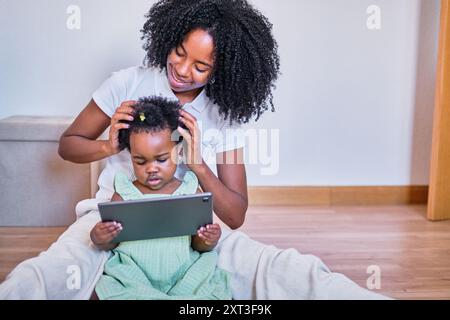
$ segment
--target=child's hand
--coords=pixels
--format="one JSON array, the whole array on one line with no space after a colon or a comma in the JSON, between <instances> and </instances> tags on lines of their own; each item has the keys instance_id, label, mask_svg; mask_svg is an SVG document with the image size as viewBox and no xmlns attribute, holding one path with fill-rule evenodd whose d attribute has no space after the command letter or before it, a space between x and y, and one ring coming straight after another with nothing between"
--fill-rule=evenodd
<instances>
[{"instance_id":1,"label":"child's hand","mask_svg":"<svg viewBox=\"0 0 450 320\"><path fill-rule=\"evenodd\" d=\"M91 231L91 239L95 245L100 246L106 245L110 243L114 239L115 239L122 230L121 224L116 222L98 222L95 226Z\"/></svg>"},{"instance_id":2,"label":"child's hand","mask_svg":"<svg viewBox=\"0 0 450 320\"><path fill-rule=\"evenodd\" d=\"M221 234L221 228L219 224L210 224L208 225L200 228L197 232L198 236L203 240L205 244L209 246L216 245L220 238Z\"/></svg>"}]
</instances>

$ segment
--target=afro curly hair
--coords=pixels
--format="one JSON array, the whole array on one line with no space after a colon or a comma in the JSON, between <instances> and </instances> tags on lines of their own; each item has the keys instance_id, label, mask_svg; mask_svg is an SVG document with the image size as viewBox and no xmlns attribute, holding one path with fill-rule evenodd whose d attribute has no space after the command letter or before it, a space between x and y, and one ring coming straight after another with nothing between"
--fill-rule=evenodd
<instances>
[{"instance_id":1,"label":"afro curly hair","mask_svg":"<svg viewBox=\"0 0 450 320\"><path fill-rule=\"evenodd\" d=\"M178 139L177 143L183 142L182 136L176 131L179 126L184 127L184 126L179 120L181 107L179 103L173 100L169 100L161 97L143 97L138 100L137 104L134 105L134 120L130 121L120 121L120 122L129 124L129 129L120 129L118 138L120 150L128 149L130 152L130 136L132 133L151 132L159 132L168 129L173 133L177 134Z\"/></svg>"},{"instance_id":2,"label":"afro curly hair","mask_svg":"<svg viewBox=\"0 0 450 320\"><path fill-rule=\"evenodd\" d=\"M272 91L275 87L275 82L279 75L279 63L278 46L272 34L272 25L265 16L255 9L245 0L161 0L154 4L146 16L147 20L143 27L141 40L146 40L143 47L146 52L145 64L162 70L166 69L167 58L170 52L181 44L188 33L196 29L201 29L208 32L212 36L214 43L214 58L215 63L211 78L215 81L209 81L206 85L206 94L213 102L219 106L219 112L225 119L229 118L231 123L235 122L239 124L247 123L254 117L258 120L262 114L270 108L274 112Z\"/></svg>"}]
</instances>

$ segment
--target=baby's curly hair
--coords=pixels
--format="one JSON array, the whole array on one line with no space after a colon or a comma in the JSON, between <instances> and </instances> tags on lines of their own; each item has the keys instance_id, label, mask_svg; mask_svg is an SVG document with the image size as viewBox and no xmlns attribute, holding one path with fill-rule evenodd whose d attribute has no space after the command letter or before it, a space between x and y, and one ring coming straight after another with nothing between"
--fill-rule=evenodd
<instances>
[{"instance_id":1,"label":"baby's curly hair","mask_svg":"<svg viewBox=\"0 0 450 320\"><path fill-rule=\"evenodd\" d=\"M179 103L175 101L160 97L144 97L139 99L136 105L134 105L134 121L119 121L130 125L129 129L120 129L118 138L120 151L126 149L130 150L130 136L132 133L151 132L159 132L168 129L173 133L179 126L183 127L179 119L181 107ZM182 142L182 137L178 135L179 138L177 142L178 143Z\"/></svg>"},{"instance_id":2,"label":"baby's curly hair","mask_svg":"<svg viewBox=\"0 0 450 320\"><path fill-rule=\"evenodd\" d=\"M277 52L278 46L272 34L272 25L265 16L255 9L245 0L159 0L150 10L145 17L149 19L143 26L141 39L145 41L144 47L146 54L145 62L150 66L156 67L162 70L166 68L167 58L170 52L181 44L189 32L195 29L201 29L206 31L213 37L215 49L215 64L211 79L206 85L206 95L219 106L219 112L225 119L229 118L230 122L247 123L254 117L258 120L262 113L270 108L274 111L272 91L275 87L275 82L279 74L279 56Z\"/></svg>"}]
</instances>

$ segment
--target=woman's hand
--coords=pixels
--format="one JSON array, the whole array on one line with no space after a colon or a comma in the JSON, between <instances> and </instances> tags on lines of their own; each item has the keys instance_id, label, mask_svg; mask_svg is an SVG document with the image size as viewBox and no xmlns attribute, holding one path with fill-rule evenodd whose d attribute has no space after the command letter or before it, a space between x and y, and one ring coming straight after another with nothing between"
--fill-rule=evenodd
<instances>
[{"instance_id":1,"label":"woman's hand","mask_svg":"<svg viewBox=\"0 0 450 320\"><path fill-rule=\"evenodd\" d=\"M204 227L201 227L197 232L197 234L202 241L208 246L215 246L218 242L221 236L221 228L219 224L211 224Z\"/></svg>"},{"instance_id":2,"label":"woman's hand","mask_svg":"<svg viewBox=\"0 0 450 320\"><path fill-rule=\"evenodd\" d=\"M110 244L112 240L116 238L122 230L121 224L116 222L98 222L91 231L90 236L92 241L97 247L102 248Z\"/></svg>"},{"instance_id":3,"label":"woman's hand","mask_svg":"<svg viewBox=\"0 0 450 320\"><path fill-rule=\"evenodd\" d=\"M134 120L134 111L133 107L136 103L136 101L126 101L121 103L120 107L117 108L114 114L111 119L110 129L109 134L109 150L111 155L118 154L120 151L118 138L120 130L129 128L129 125L124 123L120 123L121 120L130 121Z\"/></svg>"},{"instance_id":4,"label":"woman's hand","mask_svg":"<svg viewBox=\"0 0 450 320\"><path fill-rule=\"evenodd\" d=\"M185 125L188 130L181 127L178 128L178 132L183 136L183 152L185 155L185 160L186 164L191 170L195 172L195 169L202 165L203 161L201 151L201 133L198 127L197 119L189 113L181 109L180 114L180 121Z\"/></svg>"}]
</instances>

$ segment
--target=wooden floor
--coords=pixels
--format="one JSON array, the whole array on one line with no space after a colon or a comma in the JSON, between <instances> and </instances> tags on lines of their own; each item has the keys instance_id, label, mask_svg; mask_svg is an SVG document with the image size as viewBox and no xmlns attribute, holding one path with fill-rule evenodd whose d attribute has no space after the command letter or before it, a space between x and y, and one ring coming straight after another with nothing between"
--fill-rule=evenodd
<instances>
[{"instance_id":1,"label":"wooden floor","mask_svg":"<svg viewBox=\"0 0 450 320\"><path fill-rule=\"evenodd\" d=\"M332 271L343 273L362 286L366 286L368 276L367 267L374 265L381 269L381 289L375 291L399 299L450 299L450 221L438 222L429 222L426 218L426 206L355 207L265 207L250 207L245 226L241 229L257 240L283 248L295 248L302 253L318 255ZM9 228L1 227L0 232L0 281L20 261L36 255L50 245L63 232L65 228Z\"/></svg>"}]
</instances>

